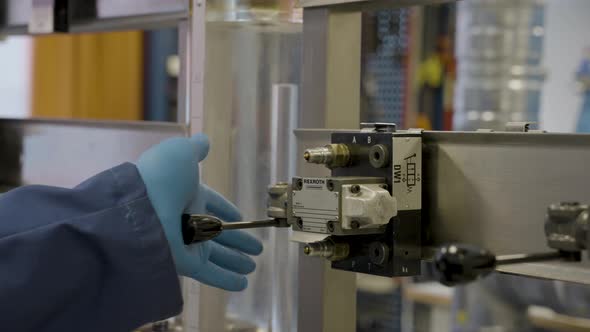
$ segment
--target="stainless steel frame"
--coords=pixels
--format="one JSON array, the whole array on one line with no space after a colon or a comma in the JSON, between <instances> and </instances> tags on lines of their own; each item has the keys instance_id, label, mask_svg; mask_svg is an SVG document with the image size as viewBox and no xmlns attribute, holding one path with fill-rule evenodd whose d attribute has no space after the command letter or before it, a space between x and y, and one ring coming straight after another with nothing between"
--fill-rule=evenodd
<instances>
[{"instance_id":1,"label":"stainless steel frame","mask_svg":"<svg viewBox=\"0 0 590 332\"><path fill-rule=\"evenodd\" d=\"M127 122L82 121L36 120L0 120L0 148L2 159L0 176L1 184L7 186L18 186L24 184L40 184L63 186L73 186L85 179L99 172L124 162L131 162L137 160L141 152L162 140L170 137L187 135L187 129L185 125L168 123Z\"/></svg>"},{"instance_id":2,"label":"stainless steel frame","mask_svg":"<svg viewBox=\"0 0 590 332\"><path fill-rule=\"evenodd\" d=\"M145 29L178 24L179 20L187 20L190 15L190 1L182 0L134 0L130 1L106 0L96 0L96 12L94 16L90 17L72 17L72 23L71 32L80 32L129 29ZM76 1L80 3L86 2L83 0Z\"/></svg>"},{"instance_id":3,"label":"stainless steel frame","mask_svg":"<svg viewBox=\"0 0 590 332\"><path fill-rule=\"evenodd\" d=\"M451 242L471 243L486 248L497 254L531 253L551 251L546 242L544 227L546 209L552 203L563 201L589 202L590 198L590 186L586 185L590 160L590 135L499 132L446 132L424 131L423 136L424 151L423 158L423 224L425 231L425 245L434 247ZM586 260L580 263L554 262L511 265L503 266L497 270L505 273L590 284L590 263ZM329 130L299 129L297 135L300 150L313 146L322 146L330 142L330 133L339 131ZM327 172L314 165L310 166L301 161L298 171L304 176L325 176ZM423 257L429 260L428 254Z\"/></svg>"},{"instance_id":4,"label":"stainless steel frame","mask_svg":"<svg viewBox=\"0 0 590 332\"><path fill-rule=\"evenodd\" d=\"M542 223L546 204L563 200L589 201L590 189L584 182L590 162L590 136L519 133L454 133L426 132L423 137L427 148L425 158L426 207L434 244L452 240L480 244L499 253L545 251ZM189 134L203 128L205 0L177 0L173 1L139 0L129 1L97 0L97 14L93 17L72 18L70 31L90 31L149 27L179 23L181 43L180 109L187 111L179 116L179 124L166 124L24 120L0 120L3 156L12 160L1 164L3 184L10 186L33 182L61 185L71 185L96 172L121 162L135 160L141 151L166 137ZM303 80L299 126L323 128L357 128L360 117L360 44L361 10L445 2L441 0L365 1L301 0L305 8ZM355 324L355 275L329 270L320 261L302 260L299 271L299 329L312 331L353 331ZM504 272L586 283L590 283L590 272L582 264L538 263L501 268ZM199 300L217 292L189 282L185 306L190 315L185 316L185 331L218 330L215 322L218 312L209 311L215 305L199 306ZM21 0L1 1L0 14L0 33L26 33L33 8ZM304 165L297 172L305 176Z\"/></svg>"},{"instance_id":5,"label":"stainless steel frame","mask_svg":"<svg viewBox=\"0 0 590 332\"><path fill-rule=\"evenodd\" d=\"M454 241L477 244L499 254L543 252L548 250L544 232L544 222L546 210L549 204L562 201L590 202L590 187L587 183L590 160L590 135L533 133L424 132L425 153L424 164L426 222L430 223L431 243L436 245ZM587 261L582 263L536 263L503 266L498 270L507 273L590 284L590 265Z\"/></svg>"},{"instance_id":6,"label":"stainless steel frame","mask_svg":"<svg viewBox=\"0 0 590 332\"><path fill-rule=\"evenodd\" d=\"M433 243L439 244L451 241L471 242L484 246L497 254L526 253L547 250L544 231L545 209L552 203L563 201L574 201L587 202L590 198L590 186L585 185L590 163L590 135L535 133L431 132L424 132L423 137L425 147L424 164L426 196L425 201L431 224Z\"/></svg>"},{"instance_id":7,"label":"stainless steel frame","mask_svg":"<svg viewBox=\"0 0 590 332\"><path fill-rule=\"evenodd\" d=\"M300 5L305 8L316 7L336 7L345 8L356 11L360 10L364 10L384 8L396 8L405 7L426 5L449 2L455 1L457 0L300 0Z\"/></svg>"},{"instance_id":8,"label":"stainless steel frame","mask_svg":"<svg viewBox=\"0 0 590 332\"><path fill-rule=\"evenodd\" d=\"M590 197L590 188L583 184L587 174L587 166L590 161L590 136L543 134L463 133L425 132L424 139L427 148L424 162L426 202L424 206L431 231L430 239L432 246L449 241L461 241L481 245L500 253L547 251L543 231L544 214L548 203L566 200L578 200L586 202ZM360 117L360 51L350 44L360 43L361 12L365 10L444 2L440 1L400 1L300 0L304 10L304 57L300 128L357 128ZM321 318L332 317L332 311L343 310L347 313L354 300L354 281L341 283L341 288L348 296L344 301L341 297L338 306L328 307L323 304L331 301L324 296L336 296L324 293L321 301L311 296L319 283L325 290L333 280L326 279L322 266L310 263L300 263L300 275L313 277L308 279L301 277L299 282L300 308L299 326L306 326L306 317L315 317L316 326L322 326ZM537 263L502 267L501 272L584 283L590 283L590 270L587 263ZM321 132L299 130L298 142L304 145L321 139ZM301 164L298 170L300 175L321 175ZM320 146L329 142L325 135L323 141L315 146ZM316 281L316 285L309 285L309 279Z\"/></svg>"},{"instance_id":9,"label":"stainless steel frame","mask_svg":"<svg viewBox=\"0 0 590 332\"><path fill-rule=\"evenodd\" d=\"M25 33L27 32L30 15L32 7L32 2L14 0L8 1L9 0L0 2L0 33L6 34Z\"/></svg>"},{"instance_id":10,"label":"stainless steel frame","mask_svg":"<svg viewBox=\"0 0 590 332\"><path fill-rule=\"evenodd\" d=\"M144 29L169 25L179 25L181 72L179 78L179 114L177 123L67 121L55 120L0 120L1 188L6 189L28 183L36 183L63 186L72 186L92 175L119 163L135 161L143 151L164 139L175 136L186 136L201 129L203 114L203 85L205 38L205 2L198 0L137 0L127 1L107 0L85 1L69 1L72 6L89 6L90 11L72 10L69 14L67 32L85 32L132 29ZM47 33L57 31L53 16L55 1L17 0L2 0L0 4L0 33L6 34ZM196 282L187 280L185 284L185 310L184 331L219 330L223 329L224 305L212 302L224 296L210 296L211 289L202 287ZM209 303L205 307L199 303Z\"/></svg>"},{"instance_id":11,"label":"stainless steel frame","mask_svg":"<svg viewBox=\"0 0 590 332\"><path fill-rule=\"evenodd\" d=\"M188 19L190 12L190 1L186 0L132 0L128 1L106 0L69 0L69 27L68 32L84 32L131 29L143 29L178 24L179 21ZM2 0L0 4L0 33L8 34L39 33L49 33L54 32L53 17L53 7L56 1L20 0Z\"/></svg>"}]
</instances>

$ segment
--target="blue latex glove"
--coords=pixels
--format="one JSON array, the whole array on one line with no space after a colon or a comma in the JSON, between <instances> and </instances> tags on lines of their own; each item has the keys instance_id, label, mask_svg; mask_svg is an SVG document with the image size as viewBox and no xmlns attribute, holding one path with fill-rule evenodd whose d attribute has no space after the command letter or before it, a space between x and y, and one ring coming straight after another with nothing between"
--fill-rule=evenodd
<instances>
[{"instance_id":1,"label":"blue latex glove","mask_svg":"<svg viewBox=\"0 0 590 332\"><path fill-rule=\"evenodd\" d=\"M208 138L201 134L190 138L175 138L166 140L144 152L137 163L137 167L147 189L148 196L161 222L173 256L178 273L209 285L231 291L240 291L247 287L246 275L255 269L255 262L243 253L257 255L262 252L262 244L249 234L239 231L225 231L214 240L188 246L184 245L181 232L181 216L183 212L214 215L226 221L238 221L241 217L238 209L217 192L199 182L199 163L207 156L209 148Z\"/></svg>"}]
</instances>

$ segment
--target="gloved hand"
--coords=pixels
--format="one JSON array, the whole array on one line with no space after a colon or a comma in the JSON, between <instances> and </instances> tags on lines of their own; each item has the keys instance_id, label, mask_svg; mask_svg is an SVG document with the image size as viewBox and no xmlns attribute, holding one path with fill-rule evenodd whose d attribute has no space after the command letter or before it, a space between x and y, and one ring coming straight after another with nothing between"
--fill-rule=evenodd
<instances>
[{"instance_id":1,"label":"gloved hand","mask_svg":"<svg viewBox=\"0 0 590 332\"><path fill-rule=\"evenodd\" d=\"M137 163L137 167L147 189L148 196L161 222L173 256L177 271L181 275L189 277L209 285L231 291L240 291L247 287L246 275L255 269L255 262L243 253L257 256L262 250L262 244L249 234L239 231L225 231L214 240L188 246L184 245L181 232L181 216L184 212L214 215L226 221L238 221L241 217L236 207L212 189L200 183L198 163L207 156L209 148L208 138L201 134L190 138L175 138L166 140L144 152Z\"/></svg>"}]
</instances>

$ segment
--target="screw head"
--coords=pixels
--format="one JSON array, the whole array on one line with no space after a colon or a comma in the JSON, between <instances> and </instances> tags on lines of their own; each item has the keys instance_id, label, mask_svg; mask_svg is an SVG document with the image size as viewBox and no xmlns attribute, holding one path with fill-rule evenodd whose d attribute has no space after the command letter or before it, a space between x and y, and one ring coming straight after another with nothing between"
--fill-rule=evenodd
<instances>
[{"instance_id":1,"label":"screw head","mask_svg":"<svg viewBox=\"0 0 590 332\"><path fill-rule=\"evenodd\" d=\"M352 220L350 224L351 228L354 229L358 229L360 227L360 223L356 220Z\"/></svg>"},{"instance_id":2,"label":"screw head","mask_svg":"<svg viewBox=\"0 0 590 332\"><path fill-rule=\"evenodd\" d=\"M334 184L332 180L328 180L326 184L327 188L329 191L333 191L334 189Z\"/></svg>"},{"instance_id":3,"label":"screw head","mask_svg":"<svg viewBox=\"0 0 590 332\"><path fill-rule=\"evenodd\" d=\"M350 188L351 193L356 194L360 192L361 190L361 189L360 185L356 184L354 186L353 184Z\"/></svg>"},{"instance_id":4,"label":"screw head","mask_svg":"<svg viewBox=\"0 0 590 332\"><path fill-rule=\"evenodd\" d=\"M329 232L334 232L335 228L334 223L335 222L332 221L328 222L327 227Z\"/></svg>"},{"instance_id":5,"label":"screw head","mask_svg":"<svg viewBox=\"0 0 590 332\"><path fill-rule=\"evenodd\" d=\"M369 161L371 165L375 168L383 168L389 165L390 161L390 154L388 148L382 144L378 144L371 147L369 151Z\"/></svg>"},{"instance_id":6,"label":"screw head","mask_svg":"<svg viewBox=\"0 0 590 332\"><path fill-rule=\"evenodd\" d=\"M297 218L296 222L297 226L301 229L303 228L303 222L301 218Z\"/></svg>"},{"instance_id":7,"label":"screw head","mask_svg":"<svg viewBox=\"0 0 590 332\"><path fill-rule=\"evenodd\" d=\"M573 201L569 202L560 202L560 206L563 207L576 207L580 205L580 203L578 202Z\"/></svg>"},{"instance_id":8,"label":"screw head","mask_svg":"<svg viewBox=\"0 0 590 332\"><path fill-rule=\"evenodd\" d=\"M297 190L301 190L303 186L303 180L301 179L297 179L295 185L295 189Z\"/></svg>"},{"instance_id":9,"label":"screw head","mask_svg":"<svg viewBox=\"0 0 590 332\"><path fill-rule=\"evenodd\" d=\"M389 258L389 248L385 243L379 242L372 242L369 246L369 255L371 262L377 265L383 265L387 263Z\"/></svg>"}]
</instances>

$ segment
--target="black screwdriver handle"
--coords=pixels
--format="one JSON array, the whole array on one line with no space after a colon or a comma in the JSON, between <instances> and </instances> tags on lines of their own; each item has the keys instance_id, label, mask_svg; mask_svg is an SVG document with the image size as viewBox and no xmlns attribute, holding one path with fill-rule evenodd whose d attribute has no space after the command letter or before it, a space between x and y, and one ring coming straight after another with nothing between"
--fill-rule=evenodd
<instances>
[{"instance_id":1,"label":"black screwdriver handle","mask_svg":"<svg viewBox=\"0 0 590 332\"><path fill-rule=\"evenodd\" d=\"M210 240L220 235L223 230L223 223L217 218L205 215L197 215L183 214L181 222L183 241L185 245L188 245Z\"/></svg>"},{"instance_id":2,"label":"black screwdriver handle","mask_svg":"<svg viewBox=\"0 0 590 332\"><path fill-rule=\"evenodd\" d=\"M435 256L435 266L438 279L441 284L448 286L453 286L470 282L485 276L493 271L496 266L496 257L490 252L484 249L468 244L451 244L440 247Z\"/></svg>"},{"instance_id":3,"label":"black screwdriver handle","mask_svg":"<svg viewBox=\"0 0 590 332\"><path fill-rule=\"evenodd\" d=\"M528 263L554 260L559 259L571 261L579 261L581 254L574 252L570 252L554 251L543 253L519 254L496 256L489 251L473 245L465 244L451 244L440 247L435 256L435 266L438 279L440 283L449 286L453 286L470 282L486 276L493 271L497 266L521 263Z\"/></svg>"}]
</instances>

